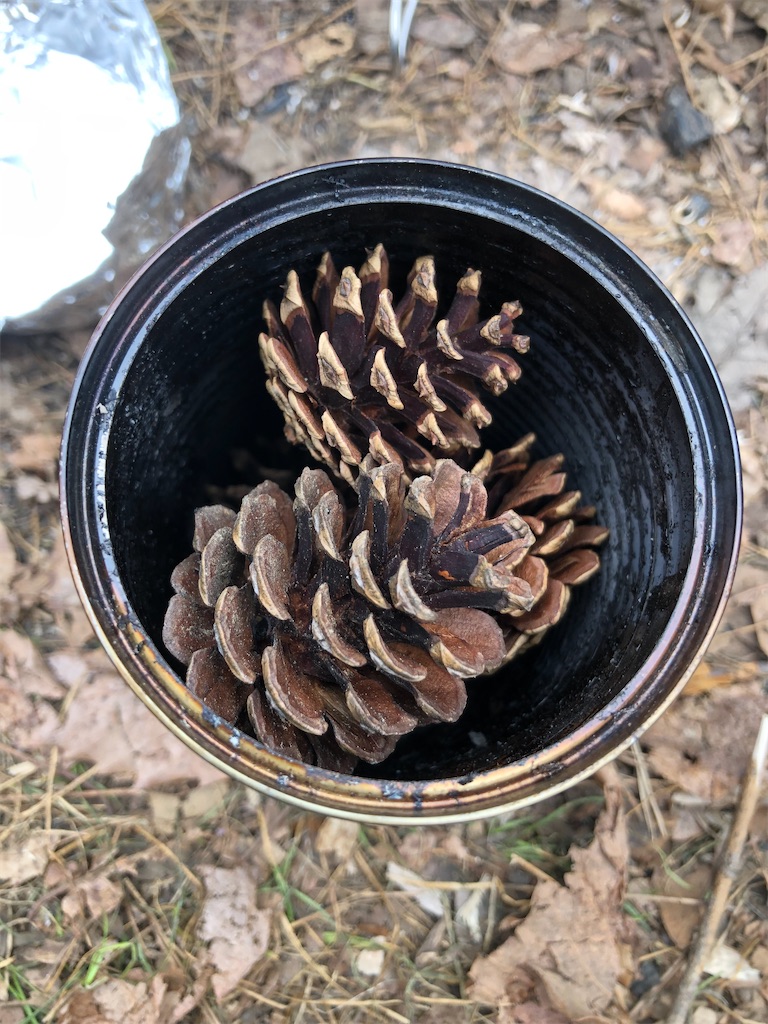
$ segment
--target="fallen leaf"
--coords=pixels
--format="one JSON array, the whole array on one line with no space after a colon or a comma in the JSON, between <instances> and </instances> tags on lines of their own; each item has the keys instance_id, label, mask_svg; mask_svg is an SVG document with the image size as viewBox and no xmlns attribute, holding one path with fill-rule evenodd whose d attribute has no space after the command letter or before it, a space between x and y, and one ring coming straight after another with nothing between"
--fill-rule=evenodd
<instances>
[{"instance_id":1,"label":"fallen leaf","mask_svg":"<svg viewBox=\"0 0 768 1024\"><path fill-rule=\"evenodd\" d=\"M387 866L387 880L396 887L410 894L422 909L434 917L439 917L443 915L443 904L439 891L427 886L424 879L414 872L394 862L389 862Z\"/></svg>"},{"instance_id":2,"label":"fallen leaf","mask_svg":"<svg viewBox=\"0 0 768 1024\"><path fill-rule=\"evenodd\" d=\"M703 972L715 976L739 986L759 986L761 979L760 971L753 967L749 963L738 950L723 944L717 944L702 967Z\"/></svg>"},{"instance_id":3,"label":"fallen leaf","mask_svg":"<svg viewBox=\"0 0 768 1024\"><path fill-rule=\"evenodd\" d=\"M389 46L389 12L386 5L382 4L379 0L356 0L355 11L355 21L357 44L358 49L364 54L369 55L387 50Z\"/></svg>"},{"instance_id":4,"label":"fallen leaf","mask_svg":"<svg viewBox=\"0 0 768 1024\"><path fill-rule=\"evenodd\" d=\"M573 1024L570 1020L555 1010L532 1003L526 1002L515 1007L501 1006L498 1018L498 1024Z\"/></svg>"},{"instance_id":5,"label":"fallen leaf","mask_svg":"<svg viewBox=\"0 0 768 1024\"><path fill-rule=\"evenodd\" d=\"M25 470L55 479L56 475L60 444L60 435L51 433L24 433L19 439L19 447L7 455L8 465L17 470Z\"/></svg>"},{"instance_id":6,"label":"fallen leaf","mask_svg":"<svg viewBox=\"0 0 768 1024\"><path fill-rule=\"evenodd\" d=\"M234 52L233 64L235 68L233 76L241 101L245 107L253 107L266 97L273 88L300 78L304 70L302 63L292 46L278 43L268 13L255 4L241 5L242 15L235 21L231 38Z\"/></svg>"},{"instance_id":7,"label":"fallen leaf","mask_svg":"<svg viewBox=\"0 0 768 1024\"><path fill-rule=\"evenodd\" d=\"M709 1007L699 1006L694 1011L691 1018L691 1024L718 1024L719 1019L719 1015L716 1011Z\"/></svg>"},{"instance_id":8,"label":"fallen leaf","mask_svg":"<svg viewBox=\"0 0 768 1024\"><path fill-rule=\"evenodd\" d=\"M368 977L378 977L383 967L385 958L385 950L380 948L378 949L365 949L360 951L355 960L355 966L358 972Z\"/></svg>"},{"instance_id":9,"label":"fallen leaf","mask_svg":"<svg viewBox=\"0 0 768 1024\"><path fill-rule=\"evenodd\" d=\"M34 474L22 473L14 480L14 487L16 495L21 502L29 502L33 501L40 505L54 502L58 499L59 489L57 480L45 480Z\"/></svg>"},{"instance_id":10,"label":"fallen leaf","mask_svg":"<svg viewBox=\"0 0 768 1024\"><path fill-rule=\"evenodd\" d=\"M758 643L762 652L768 656L768 584L760 590L754 599L750 602L750 610L755 626L755 632Z\"/></svg>"},{"instance_id":11,"label":"fallen leaf","mask_svg":"<svg viewBox=\"0 0 768 1024\"><path fill-rule=\"evenodd\" d=\"M704 697L680 697L645 734L642 740L651 767L655 772L685 791L706 801L718 804L732 799L739 786L750 757L761 715L768 712L768 697L757 680L713 690Z\"/></svg>"},{"instance_id":12,"label":"fallen leaf","mask_svg":"<svg viewBox=\"0 0 768 1024\"><path fill-rule=\"evenodd\" d=\"M25 1012L26 1008L18 1006L9 1006L0 1004L0 1024L25 1024L28 1018ZM0 991L1 996L3 991Z\"/></svg>"},{"instance_id":13,"label":"fallen leaf","mask_svg":"<svg viewBox=\"0 0 768 1024\"><path fill-rule=\"evenodd\" d=\"M185 819L200 818L214 811L221 811L223 802L231 790L231 784L229 778L225 776L219 778L215 781L195 787L184 800L181 807L181 814Z\"/></svg>"},{"instance_id":14,"label":"fallen leaf","mask_svg":"<svg viewBox=\"0 0 768 1024\"><path fill-rule=\"evenodd\" d=\"M61 905L64 916L70 920L74 920L85 913L90 919L101 920L103 916L111 914L119 905L123 896L123 888L102 873L93 873L76 879L70 891L62 898Z\"/></svg>"},{"instance_id":15,"label":"fallen leaf","mask_svg":"<svg viewBox=\"0 0 768 1024\"><path fill-rule=\"evenodd\" d=\"M665 871L661 866L654 872L653 883L656 891L668 898L658 904L659 913L665 929L670 938L681 951L687 949L700 922L705 904L705 898L711 885L713 871L705 865L697 864L690 870L676 876ZM675 898L692 899L701 899L700 905L673 901Z\"/></svg>"},{"instance_id":16,"label":"fallen leaf","mask_svg":"<svg viewBox=\"0 0 768 1024\"><path fill-rule=\"evenodd\" d=\"M7 629L0 629L0 704L3 716L3 733L8 742L20 749L33 749L36 745L33 738L36 731L55 728L57 716L53 708L44 700L33 700L37 690L45 690L55 682L46 674L42 661L28 638Z\"/></svg>"},{"instance_id":17,"label":"fallen leaf","mask_svg":"<svg viewBox=\"0 0 768 1024\"><path fill-rule=\"evenodd\" d=\"M268 949L271 923L271 911L259 909L257 905L257 880L244 866L230 869L204 865L199 871L206 886L206 895L198 927L199 938L209 943L208 958L213 967L212 986L216 998L220 1000L230 993Z\"/></svg>"},{"instance_id":18,"label":"fallen leaf","mask_svg":"<svg viewBox=\"0 0 768 1024\"><path fill-rule=\"evenodd\" d=\"M726 134L732 131L741 121L743 109L742 99L733 85L722 75L710 75L698 81L695 88L698 108L709 117L712 122L716 134Z\"/></svg>"},{"instance_id":19,"label":"fallen leaf","mask_svg":"<svg viewBox=\"0 0 768 1024\"><path fill-rule=\"evenodd\" d=\"M466 933L471 941L478 945L482 942L486 932L488 921L488 910L490 895L490 884L483 888L479 887L471 890L458 890L454 895L454 902L456 906L454 917L458 931ZM481 882L491 883L493 877L486 873L481 876Z\"/></svg>"},{"instance_id":20,"label":"fallen leaf","mask_svg":"<svg viewBox=\"0 0 768 1024\"><path fill-rule=\"evenodd\" d=\"M53 677L31 639L27 636L10 629L0 629L0 673L6 674L9 679L17 684L21 692L27 695L38 697L44 697L56 700L64 697L66 691Z\"/></svg>"},{"instance_id":21,"label":"fallen leaf","mask_svg":"<svg viewBox=\"0 0 768 1024\"><path fill-rule=\"evenodd\" d=\"M768 9L765 5L764 0L741 0L741 10L744 14L753 19L756 25L768 33Z\"/></svg>"},{"instance_id":22,"label":"fallen leaf","mask_svg":"<svg viewBox=\"0 0 768 1024\"><path fill-rule=\"evenodd\" d=\"M351 50L355 40L355 32L352 26L343 22L337 22L327 27L321 32L300 39L295 46L307 73L311 73L324 64L331 60L343 57Z\"/></svg>"},{"instance_id":23,"label":"fallen leaf","mask_svg":"<svg viewBox=\"0 0 768 1024\"><path fill-rule=\"evenodd\" d=\"M7 529L2 521L0 521L0 594L3 594L8 588L13 577L17 570L17 561L14 547L10 540Z\"/></svg>"},{"instance_id":24,"label":"fallen leaf","mask_svg":"<svg viewBox=\"0 0 768 1024\"><path fill-rule=\"evenodd\" d=\"M717 225L714 230L714 243L711 250L712 257L717 261L727 266L738 267L748 256L754 237L754 229L752 223L747 220L730 220Z\"/></svg>"},{"instance_id":25,"label":"fallen leaf","mask_svg":"<svg viewBox=\"0 0 768 1024\"><path fill-rule=\"evenodd\" d=\"M583 48L583 38L577 34L556 36L537 23L517 21L512 23L501 34L494 50L493 59L502 69L512 74L525 75L556 67L577 54Z\"/></svg>"},{"instance_id":26,"label":"fallen leaf","mask_svg":"<svg viewBox=\"0 0 768 1024\"><path fill-rule=\"evenodd\" d=\"M57 1016L57 1024L165 1024L173 1018L173 1011L180 998L180 994L169 987L161 974L156 974L149 983L132 983L120 978L111 978L91 990L77 987Z\"/></svg>"},{"instance_id":27,"label":"fallen leaf","mask_svg":"<svg viewBox=\"0 0 768 1024\"><path fill-rule=\"evenodd\" d=\"M732 408L736 411L751 407L754 402L755 381L765 374L768 363L768 303L764 302L768 290L768 262L733 281L721 271L726 287L709 310L698 301L690 312L693 320L714 360ZM704 276L710 280L715 268L705 268ZM701 297L706 301L706 293Z\"/></svg>"},{"instance_id":28,"label":"fallen leaf","mask_svg":"<svg viewBox=\"0 0 768 1024\"><path fill-rule=\"evenodd\" d=\"M514 997L516 992L530 990L532 978L552 1008L567 1018L587 1018L603 1013L610 1004L622 969L626 927L621 910L626 875L628 850L620 784L614 769L604 773L606 805L596 823L594 840L586 849L571 847L572 870L565 876L564 885L554 880L539 882L533 892L530 911L513 935L491 954L477 958L470 971L472 999L485 1005L497 1006L508 1000L511 1006L527 1000Z\"/></svg>"},{"instance_id":29,"label":"fallen leaf","mask_svg":"<svg viewBox=\"0 0 768 1024\"><path fill-rule=\"evenodd\" d=\"M446 12L434 15L417 16L411 28L411 36L416 39L431 46L442 49L463 49L469 46L474 40L477 34L474 26L467 20L456 14Z\"/></svg>"},{"instance_id":30,"label":"fallen leaf","mask_svg":"<svg viewBox=\"0 0 768 1024\"><path fill-rule=\"evenodd\" d=\"M162 838L167 838L173 835L177 825L181 803L181 798L175 794L156 791L149 794L149 806L154 828L158 835Z\"/></svg>"},{"instance_id":31,"label":"fallen leaf","mask_svg":"<svg viewBox=\"0 0 768 1024\"><path fill-rule=\"evenodd\" d=\"M749 662L733 665L726 671L715 671L705 660L697 666L687 683L683 691L686 696L693 696L719 688L731 686L737 683L755 679L760 668L756 662Z\"/></svg>"},{"instance_id":32,"label":"fallen leaf","mask_svg":"<svg viewBox=\"0 0 768 1024\"><path fill-rule=\"evenodd\" d=\"M318 853L326 855L338 863L343 863L349 861L358 843L359 831L359 826L356 822L335 818L327 818L321 825L318 831L314 845Z\"/></svg>"},{"instance_id":33,"label":"fallen leaf","mask_svg":"<svg viewBox=\"0 0 768 1024\"><path fill-rule=\"evenodd\" d=\"M647 216L647 208L645 203L632 193L618 188L612 188L599 198L599 205L606 212L623 220L630 221L639 219Z\"/></svg>"},{"instance_id":34,"label":"fallen leaf","mask_svg":"<svg viewBox=\"0 0 768 1024\"><path fill-rule=\"evenodd\" d=\"M11 887L18 886L43 874L47 866L50 855L63 838L71 835L71 831L60 829L45 829L28 834L23 841L6 847L0 851L0 881Z\"/></svg>"},{"instance_id":35,"label":"fallen leaf","mask_svg":"<svg viewBox=\"0 0 768 1024\"><path fill-rule=\"evenodd\" d=\"M303 141L296 139L282 140L267 124L259 122L253 125L237 158L237 164L251 179L253 183L257 184L275 175L278 171L294 169L302 163L305 147Z\"/></svg>"},{"instance_id":36,"label":"fallen leaf","mask_svg":"<svg viewBox=\"0 0 768 1024\"><path fill-rule=\"evenodd\" d=\"M659 166L665 151L665 146L660 140L645 133L639 133L631 138L631 143L627 148L625 160L627 166L637 171L644 176Z\"/></svg>"},{"instance_id":37,"label":"fallen leaf","mask_svg":"<svg viewBox=\"0 0 768 1024\"><path fill-rule=\"evenodd\" d=\"M79 761L98 764L100 773L130 778L137 789L149 789L182 780L196 780L201 784L222 781L220 772L179 740L143 704L117 673L107 667L95 672L80 686L61 721L55 715L32 730L18 736L16 742L26 744L25 748L59 746L61 763L70 764ZM103 664L109 666L104 654Z\"/></svg>"}]
</instances>

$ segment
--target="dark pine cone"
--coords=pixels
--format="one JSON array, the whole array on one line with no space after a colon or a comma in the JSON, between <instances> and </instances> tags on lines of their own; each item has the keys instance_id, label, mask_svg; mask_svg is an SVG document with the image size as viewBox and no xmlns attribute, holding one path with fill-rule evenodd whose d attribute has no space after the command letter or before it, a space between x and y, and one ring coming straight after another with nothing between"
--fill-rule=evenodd
<instances>
[{"instance_id":1,"label":"dark pine cone","mask_svg":"<svg viewBox=\"0 0 768 1024\"><path fill-rule=\"evenodd\" d=\"M438 301L433 257L417 258L409 275L406 293L396 306L388 286L388 256L379 243L357 273L348 266L339 275L328 252L321 258L310 304L304 299L296 271L290 271L279 311L270 301L264 304L267 331L258 338L269 391L285 417L286 435L293 443L303 443L315 457L352 483L364 457L369 456L378 464L393 464L413 474L433 471L436 450L441 457L480 447L478 428L488 425L492 417L477 395L479 383L497 396L521 375L518 363L505 349L526 353L530 339L514 333L514 320L523 312L518 302L504 303L499 314L479 322L480 271L469 269L458 283L455 296L446 316L433 327Z\"/></svg>"},{"instance_id":2,"label":"dark pine cone","mask_svg":"<svg viewBox=\"0 0 768 1024\"><path fill-rule=\"evenodd\" d=\"M171 580L175 593L166 612L163 635L168 651L188 667L187 686L202 701L232 724L246 711L256 735L268 748L299 760L351 772L358 757L375 764L391 754L398 737L425 723L456 721L466 704L465 678L492 672L561 617L570 586L589 577L599 565L591 546L600 542L607 531L585 524L591 510L576 511L579 493L563 494L562 458L529 464L530 437L512 450L482 459L472 474L448 459L436 462L432 476L420 476L408 484L397 464L379 466L369 457L364 461L350 508L324 471L305 469L296 484L294 501L273 482L262 483L245 497L238 513L219 505L197 510L192 554L176 567Z\"/></svg>"}]
</instances>

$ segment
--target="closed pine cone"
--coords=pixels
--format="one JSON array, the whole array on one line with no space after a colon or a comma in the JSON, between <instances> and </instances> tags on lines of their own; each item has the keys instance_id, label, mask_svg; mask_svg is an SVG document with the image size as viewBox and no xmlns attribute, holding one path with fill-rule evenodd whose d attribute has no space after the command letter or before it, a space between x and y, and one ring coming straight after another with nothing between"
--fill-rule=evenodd
<instances>
[{"instance_id":1,"label":"closed pine cone","mask_svg":"<svg viewBox=\"0 0 768 1024\"><path fill-rule=\"evenodd\" d=\"M376 464L393 464L412 474L431 472L437 459L480 447L479 429L491 423L490 413L479 398L479 384L497 396L521 375L518 363L507 350L526 353L530 339L514 332L514 321L523 312L518 302L504 303L499 314L479 321L480 272L469 268L456 287L456 294L444 318L433 325L438 305L434 258L425 255L414 262L403 298L396 305L389 287L389 261L383 246L378 244L357 274L351 266L338 273L328 252L322 257L310 302L304 296L295 270L289 273L279 310L269 301L263 307L268 332L258 338L269 391L284 415L286 436L294 443L303 443L315 458L352 483L364 457L370 456Z\"/></svg>"}]
</instances>

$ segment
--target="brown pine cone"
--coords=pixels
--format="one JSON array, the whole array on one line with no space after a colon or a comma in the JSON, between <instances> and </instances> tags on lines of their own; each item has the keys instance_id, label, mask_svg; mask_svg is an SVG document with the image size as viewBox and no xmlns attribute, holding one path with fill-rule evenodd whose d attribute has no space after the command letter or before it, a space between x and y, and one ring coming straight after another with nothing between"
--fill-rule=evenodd
<instances>
[{"instance_id":1,"label":"brown pine cone","mask_svg":"<svg viewBox=\"0 0 768 1024\"><path fill-rule=\"evenodd\" d=\"M589 511L573 512L579 496L563 495L562 459L529 464L530 438L518 446L496 456L486 455L472 474L448 459L437 462L432 476L420 476L408 485L397 465L378 466L368 457L361 468L356 497L349 506L324 471L305 469L295 486L295 502L273 482L262 483L244 498L238 513L219 505L197 510L193 553L176 567L171 580L175 592L165 616L163 639L170 653L188 667L186 684L199 699L232 724L246 711L256 735L267 747L298 760L341 771L352 771L357 758L376 764L392 753L398 737L425 723L456 721L466 705L465 678L491 672L562 615L569 587L597 569L597 555L583 546L598 543L606 531L574 524L589 517ZM510 507L509 497L520 501L525 517ZM490 512L486 479L498 511Z\"/></svg>"},{"instance_id":2,"label":"brown pine cone","mask_svg":"<svg viewBox=\"0 0 768 1024\"><path fill-rule=\"evenodd\" d=\"M581 505L581 491L565 491L567 477L563 470L564 456L559 454L531 463L530 451L537 438L531 432L513 446L495 454L488 450L471 471L486 484L490 514L499 516L514 508L531 530L534 540L517 572L525 577L532 589L534 604L530 610L520 615L502 619L506 650L505 663L540 641L547 630L561 619L569 602L571 587L585 582L599 570L600 560L595 548L603 544L609 533L607 528L593 523L595 507Z\"/></svg>"},{"instance_id":3,"label":"brown pine cone","mask_svg":"<svg viewBox=\"0 0 768 1024\"><path fill-rule=\"evenodd\" d=\"M348 266L339 275L328 252L321 259L310 303L304 298L296 271L290 271L279 311L269 300L263 308L268 332L260 334L259 343L269 391L284 415L288 439L305 445L315 458L352 483L362 461L369 454L376 464L392 463L412 473L431 473L435 463L435 450L441 457L480 447L478 428L490 424L490 413L477 396L479 383L497 396L521 375L519 365L506 349L526 353L530 339L514 333L514 321L523 312L518 302L504 303L499 314L479 322L480 271L469 269L457 284L456 294L445 317L432 327L438 304L433 257L417 258L409 275L406 293L396 305L388 287L389 263L384 247L379 243L357 273Z\"/></svg>"}]
</instances>

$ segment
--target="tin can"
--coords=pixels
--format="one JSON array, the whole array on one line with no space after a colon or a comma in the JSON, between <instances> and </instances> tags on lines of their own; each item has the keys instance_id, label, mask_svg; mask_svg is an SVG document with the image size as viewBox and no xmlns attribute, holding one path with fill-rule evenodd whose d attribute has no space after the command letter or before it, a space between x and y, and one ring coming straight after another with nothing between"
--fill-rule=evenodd
<instances>
[{"instance_id":1,"label":"tin can","mask_svg":"<svg viewBox=\"0 0 768 1024\"><path fill-rule=\"evenodd\" d=\"M353 160L301 170L252 189L207 213L156 253L118 296L91 339L74 388L65 428L61 465L62 520L73 574L94 628L126 682L170 729L204 757L249 786L313 810L371 822L400 823L463 821L521 807L571 786L627 747L681 691L717 627L735 572L742 512L737 442L730 412L713 364L686 315L645 265L605 230L572 208L526 185L476 169L427 160ZM206 502L205 484L225 482L230 450L281 434L282 421L266 396L257 343L263 298L278 295L290 267L310 275L325 248L343 263L355 263L377 242L385 243L397 281L417 256L430 251L445 282L457 280L469 265L483 270L483 299L491 309L510 298L520 299L531 347L520 382L492 402L493 423L483 438L492 449L508 445L531 429L538 435L537 455L563 451L570 475L610 532L599 574L575 592L567 615L539 646L492 677L469 681L469 709L456 725L432 726L400 741L393 756L353 777L313 768L272 753L216 717L188 692L160 640L171 570L188 551L193 508Z\"/></svg>"}]
</instances>

